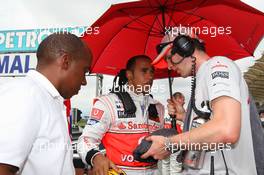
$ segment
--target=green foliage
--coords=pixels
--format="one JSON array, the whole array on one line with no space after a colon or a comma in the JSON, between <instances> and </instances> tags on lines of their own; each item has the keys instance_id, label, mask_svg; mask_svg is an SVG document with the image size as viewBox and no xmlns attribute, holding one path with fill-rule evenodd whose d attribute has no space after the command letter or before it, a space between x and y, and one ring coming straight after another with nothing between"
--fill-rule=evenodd
<instances>
[{"instance_id":1,"label":"green foliage","mask_svg":"<svg viewBox=\"0 0 264 175\"><path fill-rule=\"evenodd\" d=\"M80 119L80 121L78 121L76 125L82 128L84 128L87 122L87 120L85 119Z\"/></svg>"}]
</instances>

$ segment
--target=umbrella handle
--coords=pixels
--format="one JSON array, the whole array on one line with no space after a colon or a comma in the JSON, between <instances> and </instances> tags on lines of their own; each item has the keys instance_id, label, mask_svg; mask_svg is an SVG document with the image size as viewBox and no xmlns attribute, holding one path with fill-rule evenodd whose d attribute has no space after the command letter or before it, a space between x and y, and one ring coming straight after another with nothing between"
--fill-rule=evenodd
<instances>
[{"instance_id":1,"label":"umbrella handle","mask_svg":"<svg viewBox=\"0 0 264 175\"><path fill-rule=\"evenodd\" d=\"M170 97L172 101L173 96L172 98L172 83L171 70L168 69L168 73L169 87ZM177 132L176 125L176 115L170 115L170 116L172 120L171 119L171 124L172 128L175 128Z\"/></svg>"}]
</instances>

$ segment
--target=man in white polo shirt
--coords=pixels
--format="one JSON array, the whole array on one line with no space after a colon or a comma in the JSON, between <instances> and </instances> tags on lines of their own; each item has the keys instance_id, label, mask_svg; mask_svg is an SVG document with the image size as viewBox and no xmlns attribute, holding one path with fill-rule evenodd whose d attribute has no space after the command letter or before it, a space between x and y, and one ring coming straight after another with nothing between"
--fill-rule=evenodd
<instances>
[{"instance_id":1,"label":"man in white polo shirt","mask_svg":"<svg viewBox=\"0 0 264 175\"><path fill-rule=\"evenodd\" d=\"M91 50L76 36L68 33L62 34L52 34L42 41L37 51L38 64L36 70L30 70L25 78L12 81L0 87L0 104L1 108L0 123L0 175L12 175L17 173L23 175L71 175L75 174L73 165L71 143L68 132L65 108L63 104L64 99L70 98L80 90L81 85L86 85L85 73L89 71L92 58Z\"/></svg>"}]
</instances>

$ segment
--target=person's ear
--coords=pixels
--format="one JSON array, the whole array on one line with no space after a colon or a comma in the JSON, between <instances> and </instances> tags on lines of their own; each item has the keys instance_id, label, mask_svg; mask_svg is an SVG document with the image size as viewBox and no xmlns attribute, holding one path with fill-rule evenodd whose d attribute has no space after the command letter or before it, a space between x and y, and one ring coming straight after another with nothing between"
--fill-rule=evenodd
<instances>
[{"instance_id":1,"label":"person's ear","mask_svg":"<svg viewBox=\"0 0 264 175\"><path fill-rule=\"evenodd\" d=\"M133 75L133 74L131 70L126 70L126 76L128 80L128 83L131 79L132 81Z\"/></svg>"},{"instance_id":2,"label":"person's ear","mask_svg":"<svg viewBox=\"0 0 264 175\"><path fill-rule=\"evenodd\" d=\"M60 60L60 64L61 68L65 70L69 69L71 60L69 55L67 53L63 53L61 56Z\"/></svg>"}]
</instances>

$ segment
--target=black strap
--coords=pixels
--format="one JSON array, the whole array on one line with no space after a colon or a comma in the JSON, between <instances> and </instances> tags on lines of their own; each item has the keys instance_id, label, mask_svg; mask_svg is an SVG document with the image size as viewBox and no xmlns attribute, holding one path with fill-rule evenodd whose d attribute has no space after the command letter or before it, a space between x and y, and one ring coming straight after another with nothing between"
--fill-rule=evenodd
<instances>
[{"instance_id":1,"label":"black strap","mask_svg":"<svg viewBox=\"0 0 264 175\"><path fill-rule=\"evenodd\" d=\"M150 104L148 108L149 118L151 119L155 119L155 118L159 117L158 114L156 107L156 105L154 104Z\"/></svg>"},{"instance_id":2,"label":"black strap","mask_svg":"<svg viewBox=\"0 0 264 175\"><path fill-rule=\"evenodd\" d=\"M99 152L101 151L94 149L92 149L88 152L87 153L85 159L88 165L92 165L91 160L94 155Z\"/></svg>"},{"instance_id":3,"label":"black strap","mask_svg":"<svg viewBox=\"0 0 264 175\"><path fill-rule=\"evenodd\" d=\"M214 156L211 156L211 164L210 171L210 175L214 175Z\"/></svg>"},{"instance_id":4,"label":"black strap","mask_svg":"<svg viewBox=\"0 0 264 175\"><path fill-rule=\"evenodd\" d=\"M190 127L191 114L192 110L191 105L191 101L189 101L187 108L186 117L185 115L184 123L183 132L185 132L189 131Z\"/></svg>"},{"instance_id":5,"label":"black strap","mask_svg":"<svg viewBox=\"0 0 264 175\"><path fill-rule=\"evenodd\" d=\"M123 104L125 112L125 114L131 115L135 114L136 111L136 107L134 102L128 92L112 92L112 93L116 94ZM156 107L156 105L154 104L150 104L148 108L149 118L155 119L155 118L159 117L158 114ZM150 95L151 97L153 96L151 95Z\"/></svg>"},{"instance_id":6,"label":"black strap","mask_svg":"<svg viewBox=\"0 0 264 175\"><path fill-rule=\"evenodd\" d=\"M116 94L123 104L125 113L126 114L130 115L135 114L136 110L136 107L130 95L126 92L114 92L112 93Z\"/></svg>"},{"instance_id":7,"label":"black strap","mask_svg":"<svg viewBox=\"0 0 264 175\"><path fill-rule=\"evenodd\" d=\"M149 115L149 119L150 118L154 119L159 117L158 114L157 109L155 104L149 104L148 111ZM153 95L151 94L148 95L152 98L153 98Z\"/></svg>"},{"instance_id":8,"label":"black strap","mask_svg":"<svg viewBox=\"0 0 264 175\"><path fill-rule=\"evenodd\" d=\"M229 175L229 173L226 161L223 150L221 150L221 152L223 159L226 171L226 175Z\"/></svg>"}]
</instances>

